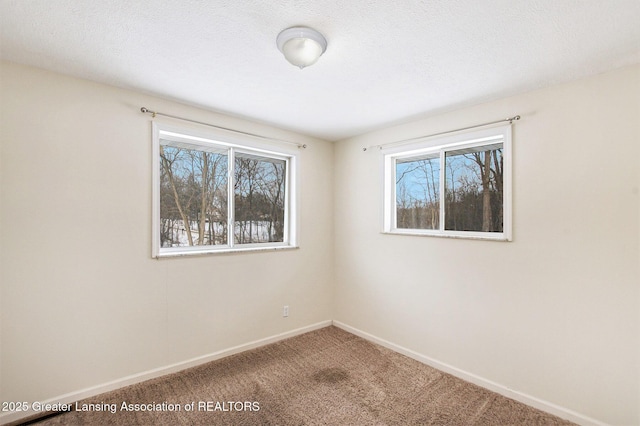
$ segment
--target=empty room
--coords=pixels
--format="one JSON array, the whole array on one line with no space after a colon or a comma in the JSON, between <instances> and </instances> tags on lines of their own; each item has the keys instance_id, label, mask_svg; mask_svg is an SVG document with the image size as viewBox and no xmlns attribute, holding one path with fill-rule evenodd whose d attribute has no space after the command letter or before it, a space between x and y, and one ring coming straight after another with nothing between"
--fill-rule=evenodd
<instances>
[{"instance_id":1,"label":"empty room","mask_svg":"<svg viewBox=\"0 0 640 426\"><path fill-rule=\"evenodd\" d=\"M405 425L640 425L640 4L639 0L443 1L301 1L0 0L0 424Z\"/></svg>"}]
</instances>

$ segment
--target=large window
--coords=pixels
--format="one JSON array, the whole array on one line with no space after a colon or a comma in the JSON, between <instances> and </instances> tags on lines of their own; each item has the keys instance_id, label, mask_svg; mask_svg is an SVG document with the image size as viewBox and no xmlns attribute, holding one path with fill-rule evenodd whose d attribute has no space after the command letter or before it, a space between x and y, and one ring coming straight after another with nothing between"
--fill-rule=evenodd
<instances>
[{"instance_id":1,"label":"large window","mask_svg":"<svg viewBox=\"0 0 640 426\"><path fill-rule=\"evenodd\" d=\"M167 128L154 123L153 152L154 159L153 170L154 195L153 200L153 257L177 255L295 247L295 206L294 182L295 156L291 153L268 150L254 143L230 139L221 135L197 135L192 132Z\"/></svg>"},{"instance_id":2,"label":"large window","mask_svg":"<svg viewBox=\"0 0 640 426\"><path fill-rule=\"evenodd\" d=\"M511 126L496 128L439 139L428 139L400 147L385 149L384 154L385 191L384 222L384 231L390 233L504 240L511 240Z\"/></svg>"}]
</instances>

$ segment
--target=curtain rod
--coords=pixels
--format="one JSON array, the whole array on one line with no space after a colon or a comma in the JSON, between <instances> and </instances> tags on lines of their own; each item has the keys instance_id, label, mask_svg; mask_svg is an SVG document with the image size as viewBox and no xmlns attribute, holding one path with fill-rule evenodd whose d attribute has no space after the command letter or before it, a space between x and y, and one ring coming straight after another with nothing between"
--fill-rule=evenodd
<instances>
[{"instance_id":1,"label":"curtain rod","mask_svg":"<svg viewBox=\"0 0 640 426\"><path fill-rule=\"evenodd\" d=\"M145 107L141 107L140 110L142 113L146 113L151 114L154 119L157 116L163 116L202 125L224 130L245 135L259 138L272 141L294 145L300 148L307 148L307 145L298 143L269 137L252 133L229 128L216 125L199 121L181 117L169 114L162 113L157 111L152 111Z\"/></svg>"},{"instance_id":2,"label":"curtain rod","mask_svg":"<svg viewBox=\"0 0 640 426\"><path fill-rule=\"evenodd\" d=\"M426 135L416 137L393 142L365 147L364 146L363 151L367 151L369 149L377 147L377 148L381 149L385 147L399 145L404 144L420 139L443 135L476 128L504 122L509 122L510 125L514 121L520 120L521 116L517 115L512 117L500 120L475 125L448 131Z\"/></svg>"}]
</instances>

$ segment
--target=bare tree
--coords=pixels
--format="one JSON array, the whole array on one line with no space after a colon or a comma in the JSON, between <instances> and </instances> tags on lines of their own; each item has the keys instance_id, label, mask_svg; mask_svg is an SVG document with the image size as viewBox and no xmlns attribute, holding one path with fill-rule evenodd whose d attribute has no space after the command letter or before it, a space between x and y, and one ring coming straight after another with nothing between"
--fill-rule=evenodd
<instances>
[{"instance_id":1,"label":"bare tree","mask_svg":"<svg viewBox=\"0 0 640 426\"><path fill-rule=\"evenodd\" d=\"M472 159L477 167L473 167L473 172L481 183L482 187L482 219L480 229L484 232L491 232L501 230L502 226L503 211L502 207L503 199L503 173L502 168L503 162L501 149L495 149L465 154L465 158ZM496 215L498 220L494 220Z\"/></svg>"},{"instance_id":2,"label":"bare tree","mask_svg":"<svg viewBox=\"0 0 640 426\"><path fill-rule=\"evenodd\" d=\"M213 218L219 219L223 214L226 218L226 190L221 191L222 186L226 188L227 155L195 149L180 148L160 145L160 158L161 178L160 186L161 246L199 245L216 244L216 222ZM220 196L225 198L224 202L219 201Z\"/></svg>"},{"instance_id":3,"label":"bare tree","mask_svg":"<svg viewBox=\"0 0 640 426\"><path fill-rule=\"evenodd\" d=\"M397 164L396 193L397 227L401 228L424 229L439 229L439 158L426 158Z\"/></svg>"},{"instance_id":4,"label":"bare tree","mask_svg":"<svg viewBox=\"0 0 640 426\"><path fill-rule=\"evenodd\" d=\"M194 245L190 227L189 219L185 212L177 186L176 177L174 173L174 166L180 155L181 149L172 147L173 155L167 153L163 146L161 144L160 149L161 164L163 175L167 177L173 194L174 201L184 225L189 243L190 246Z\"/></svg>"}]
</instances>

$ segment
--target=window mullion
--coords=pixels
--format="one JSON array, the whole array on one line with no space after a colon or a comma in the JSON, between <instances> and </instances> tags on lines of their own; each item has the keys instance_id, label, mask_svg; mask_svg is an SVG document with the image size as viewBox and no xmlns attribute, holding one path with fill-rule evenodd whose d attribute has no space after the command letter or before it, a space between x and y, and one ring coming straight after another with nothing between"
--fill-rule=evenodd
<instances>
[{"instance_id":1,"label":"window mullion","mask_svg":"<svg viewBox=\"0 0 640 426\"><path fill-rule=\"evenodd\" d=\"M227 227L227 245L234 248L235 242L234 238L235 234L235 201L234 197L235 175L235 148L229 148L228 155L228 175L227 180L228 184L227 191L228 202L227 205L228 211L227 218L228 222Z\"/></svg>"},{"instance_id":2,"label":"window mullion","mask_svg":"<svg viewBox=\"0 0 640 426\"><path fill-rule=\"evenodd\" d=\"M445 186L446 172L446 159L445 150L441 148L440 153L440 173L439 192L440 210L439 231L444 233L445 225L445 203L446 199L445 192L446 184Z\"/></svg>"}]
</instances>

